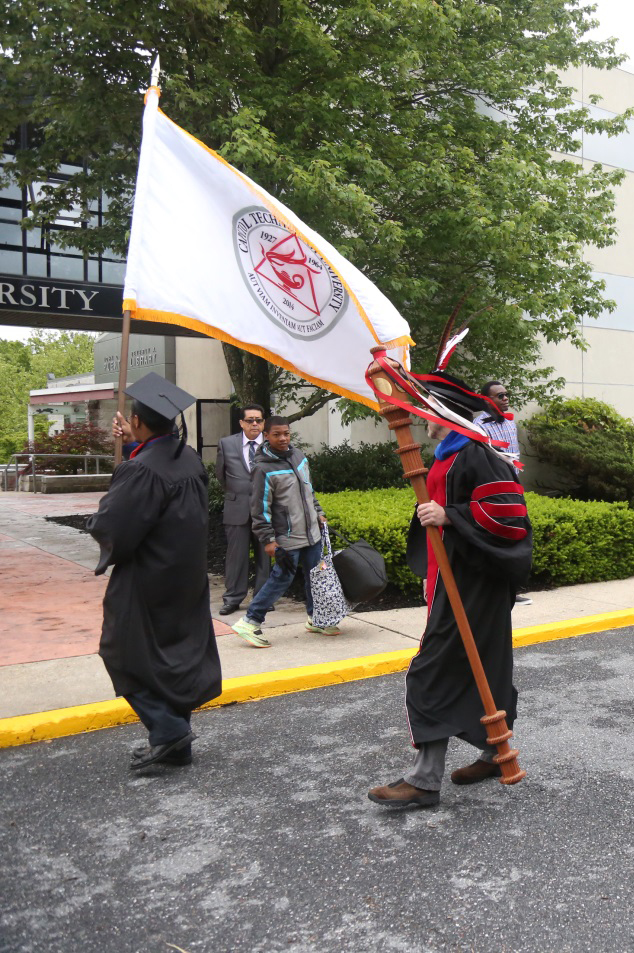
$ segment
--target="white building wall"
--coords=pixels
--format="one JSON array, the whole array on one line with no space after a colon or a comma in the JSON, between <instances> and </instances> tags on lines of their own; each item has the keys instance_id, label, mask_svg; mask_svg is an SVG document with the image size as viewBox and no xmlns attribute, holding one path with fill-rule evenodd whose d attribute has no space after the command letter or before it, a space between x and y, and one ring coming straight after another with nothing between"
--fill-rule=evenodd
<instances>
[{"instance_id":1,"label":"white building wall","mask_svg":"<svg viewBox=\"0 0 634 953\"><path fill-rule=\"evenodd\" d=\"M623 169L627 174L616 192L617 244L601 249L590 247L586 250L586 259L593 265L594 273L606 282L605 296L616 301L616 309L611 313L606 310L596 321L583 320L582 327L589 350L571 354L574 349L567 345L544 345L543 360L554 365L557 373L567 378L565 394L596 398L612 403L622 415L634 417L634 253L634 121L629 121L627 131L610 139L606 135L584 134L579 157L587 169L598 162L607 167ZM624 70L602 71L585 66L563 73L563 81L574 88L573 100L587 106L593 115L604 117L613 116L634 105L634 74ZM589 102L591 95L600 95L603 99L598 107Z\"/></svg>"}]
</instances>

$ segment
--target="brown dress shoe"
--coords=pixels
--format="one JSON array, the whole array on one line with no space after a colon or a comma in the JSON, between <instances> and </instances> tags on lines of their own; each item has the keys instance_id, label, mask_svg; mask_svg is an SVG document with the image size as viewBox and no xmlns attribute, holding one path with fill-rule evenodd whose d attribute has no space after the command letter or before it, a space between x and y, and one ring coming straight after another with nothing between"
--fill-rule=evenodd
<instances>
[{"instance_id":1,"label":"brown dress shoe","mask_svg":"<svg viewBox=\"0 0 634 953\"><path fill-rule=\"evenodd\" d=\"M461 785L474 784L492 778L496 778L501 776L501 768L496 764L479 759L470 765L456 770L451 775L451 780L454 784Z\"/></svg>"},{"instance_id":2,"label":"brown dress shoe","mask_svg":"<svg viewBox=\"0 0 634 953\"><path fill-rule=\"evenodd\" d=\"M412 806L421 807L433 806L439 803L440 796L438 791L429 791L415 787L401 779L387 785L374 788L369 791L368 796L370 800L383 806L399 808Z\"/></svg>"}]
</instances>

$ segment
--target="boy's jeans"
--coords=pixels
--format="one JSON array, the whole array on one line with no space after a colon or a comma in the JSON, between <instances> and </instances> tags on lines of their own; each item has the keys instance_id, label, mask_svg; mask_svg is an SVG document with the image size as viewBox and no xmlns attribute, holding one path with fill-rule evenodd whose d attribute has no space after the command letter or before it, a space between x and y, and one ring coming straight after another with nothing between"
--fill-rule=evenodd
<instances>
[{"instance_id":1,"label":"boy's jeans","mask_svg":"<svg viewBox=\"0 0 634 953\"><path fill-rule=\"evenodd\" d=\"M267 581L253 598L247 610L246 620L250 622L260 624L264 622L267 611L288 589L294 578L298 565L301 564L304 573L306 605L308 617L312 617L313 606L312 595L310 587L310 570L318 565L322 555L323 545L321 540L313 545L294 550L286 551L286 556L292 559L295 568L291 571L283 568L276 561Z\"/></svg>"}]
</instances>

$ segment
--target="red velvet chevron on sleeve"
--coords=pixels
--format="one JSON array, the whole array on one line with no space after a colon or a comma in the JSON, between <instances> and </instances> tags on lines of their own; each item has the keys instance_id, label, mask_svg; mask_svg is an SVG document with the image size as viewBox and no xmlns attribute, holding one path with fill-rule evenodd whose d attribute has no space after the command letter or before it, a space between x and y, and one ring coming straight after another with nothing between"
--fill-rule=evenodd
<instances>
[{"instance_id":1,"label":"red velvet chevron on sleeve","mask_svg":"<svg viewBox=\"0 0 634 953\"><path fill-rule=\"evenodd\" d=\"M522 524L527 514L522 485L513 481L498 481L483 484L475 488L471 496L470 509L473 518L480 527L494 536L509 540L517 541L526 538L528 530Z\"/></svg>"}]
</instances>

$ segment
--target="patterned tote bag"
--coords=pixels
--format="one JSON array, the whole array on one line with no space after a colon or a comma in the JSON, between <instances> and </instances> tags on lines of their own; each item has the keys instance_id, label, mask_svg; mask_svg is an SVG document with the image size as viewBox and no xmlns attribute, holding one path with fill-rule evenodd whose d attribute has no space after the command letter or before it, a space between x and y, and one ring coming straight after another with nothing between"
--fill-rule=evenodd
<instances>
[{"instance_id":1,"label":"patterned tote bag","mask_svg":"<svg viewBox=\"0 0 634 953\"><path fill-rule=\"evenodd\" d=\"M322 524L321 529L323 543L325 552L319 564L310 571L310 583L313 601L312 621L314 625L321 627L335 626L348 614L349 608L344 596L339 578L334 568L332 560L332 552L328 528L326 524Z\"/></svg>"}]
</instances>

